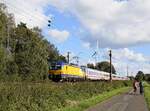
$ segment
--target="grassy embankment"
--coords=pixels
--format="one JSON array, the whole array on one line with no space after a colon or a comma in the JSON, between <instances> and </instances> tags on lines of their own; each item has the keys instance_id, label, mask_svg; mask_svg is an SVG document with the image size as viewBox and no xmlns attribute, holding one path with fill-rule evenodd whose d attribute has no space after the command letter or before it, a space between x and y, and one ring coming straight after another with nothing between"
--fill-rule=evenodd
<instances>
[{"instance_id":1,"label":"grassy embankment","mask_svg":"<svg viewBox=\"0 0 150 111\"><path fill-rule=\"evenodd\" d=\"M149 85L146 81L144 84L144 95L149 109L150 111L150 83Z\"/></svg>"},{"instance_id":2,"label":"grassy embankment","mask_svg":"<svg viewBox=\"0 0 150 111\"><path fill-rule=\"evenodd\" d=\"M63 83L43 82L38 83L24 82L13 83L11 82L1 82L0 85L0 111L48 111L63 110L67 110L69 111L74 109L74 111L81 110L88 108L88 107L106 99L112 96L125 91L130 84L127 82L116 81L111 84L106 82L89 82ZM125 87L127 88L122 88ZM74 107L73 109L71 108Z\"/></svg>"}]
</instances>

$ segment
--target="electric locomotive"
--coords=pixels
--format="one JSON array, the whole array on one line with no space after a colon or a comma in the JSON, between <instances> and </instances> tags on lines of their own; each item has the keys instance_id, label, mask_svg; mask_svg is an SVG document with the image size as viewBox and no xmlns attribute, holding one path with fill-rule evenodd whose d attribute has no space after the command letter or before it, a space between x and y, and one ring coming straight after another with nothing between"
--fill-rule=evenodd
<instances>
[{"instance_id":1,"label":"electric locomotive","mask_svg":"<svg viewBox=\"0 0 150 111\"><path fill-rule=\"evenodd\" d=\"M54 81L61 81L65 80L69 81L84 80L85 78L85 72L78 66L72 65L65 63L61 62L57 62L55 63L51 63L49 69L49 78L53 80Z\"/></svg>"}]
</instances>

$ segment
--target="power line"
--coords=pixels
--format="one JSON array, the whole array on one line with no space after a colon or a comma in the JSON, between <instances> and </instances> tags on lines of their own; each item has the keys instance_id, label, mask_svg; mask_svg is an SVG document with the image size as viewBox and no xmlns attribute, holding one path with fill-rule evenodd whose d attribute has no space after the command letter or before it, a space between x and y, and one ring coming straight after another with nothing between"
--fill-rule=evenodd
<instances>
[{"instance_id":1,"label":"power line","mask_svg":"<svg viewBox=\"0 0 150 111\"><path fill-rule=\"evenodd\" d=\"M129 77L129 67L127 63L127 77Z\"/></svg>"},{"instance_id":2,"label":"power line","mask_svg":"<svg viewBox=\"0 0 150 111\"><path fill-rule=\"evenodd\" d=\"M18 10L15 10L19 12L20 9L22 14L22 12L23 12L27 14L28 15L36 17L38 19L44 21L42 20L44 19L39 16L33 15L32 13L28 12L25 10L23 10L27 8L26 7L22 8L19 8L12 4L8 2L4 1L5 5L6 3L7 8L8 6L12 8L13 10L13 8Z\"/></svg>"},{"instance_id":3,"label":"power line","mask_svg":"<svg viewBox=\"0 0 150 111\"><path fill-rule=\"evenodd\" d=\"M24 8L18 8L10 3L7 2L3 0L4 1L4 5L5 3L7 7L10 8L14 9L14 10L24 17L26 17L30 19L26 19L30 21L32 20L36 22L40 22L38 21L44 22L47 26L48 24L48 20L51 20L50 19L53 20L52 19L52 18L48 19L48 16L46 20L45 21L42 17L34 15L31 13L24 10L25 9L27 8L22 9ZM54 26L52 23L51 26ZM46 16L45 15L45 17L46 17ZM29 18L29 17L30 17L31 18Z\"/></svg>"}]
</instances>

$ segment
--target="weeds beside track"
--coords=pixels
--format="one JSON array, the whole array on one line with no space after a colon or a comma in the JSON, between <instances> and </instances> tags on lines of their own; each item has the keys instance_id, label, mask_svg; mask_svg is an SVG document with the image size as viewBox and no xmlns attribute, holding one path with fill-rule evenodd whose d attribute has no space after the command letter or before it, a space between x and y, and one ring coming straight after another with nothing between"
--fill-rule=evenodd
<instances>
[{"instance_id":1,"label":"weeds beside track","mask_svg":"<svg viewBox=\"0 0 150 111\"><path fill-rule=\"evenodd\" d=\"M8 82L4 82L0 83L0 111L52 111L63 108L68 106L77 104L78 102L82 100L87 99L100 94L104 92L108 92L114 89L116 89L127 86L131 86L129 81L115 81L111 83L105 82L84 82L66 83L68 82L63 83L45 82L39 82L35 83L29 82L14 82L16 83Z\"/></svg>"}]
</instances>

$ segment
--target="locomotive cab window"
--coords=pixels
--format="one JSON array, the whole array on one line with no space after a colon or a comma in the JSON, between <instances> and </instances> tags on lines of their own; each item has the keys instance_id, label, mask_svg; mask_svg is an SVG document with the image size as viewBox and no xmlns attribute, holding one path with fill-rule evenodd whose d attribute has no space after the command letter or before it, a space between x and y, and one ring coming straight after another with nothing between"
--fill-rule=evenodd
<instances>
[{"instance_id":1,"label":"locomotive cab window","mask_svg":"<svg viewBox=\"0 0 150 111\"><path fill-rule=\"evenodd\" d=\"M55 70L55 65L52 65L50 66L49 67L50 70Z\"/></svg>"},{"instance_id":2,"label":"locomotive cab window","mask_svg":"<svg viewBox=\"0 0 150 111\"><path fill-rule=\"evenodd\" d=\"M63 67L60 65L53 65L55 64L49 66L50 71L51 70L59 70Z\"/></svg>"},{"instance_id":3,"label":"locomotive cab window","mask_svg":"<svg viewBox=\"0 0 150 111\"><path fill-rule=\"evenodd\" d=\"M59 70L63 67L60 65L56 65L56 69Z\"/></svg>"}]
</instances>

